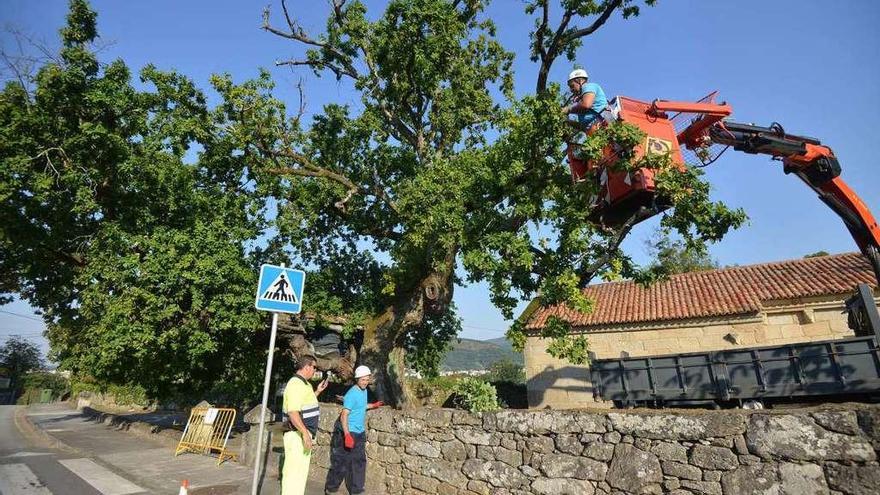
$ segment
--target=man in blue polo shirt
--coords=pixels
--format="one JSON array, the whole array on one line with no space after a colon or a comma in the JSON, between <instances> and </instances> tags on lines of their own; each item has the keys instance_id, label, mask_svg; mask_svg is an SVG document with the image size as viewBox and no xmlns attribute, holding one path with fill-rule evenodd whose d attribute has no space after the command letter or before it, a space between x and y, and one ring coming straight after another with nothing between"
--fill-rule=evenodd
<instances>
[{"instance_id":1,"label":"man in blue polo shirt","mask_svg":"<svg viewBox=\"0 0 880 495\"><path fill-rule=\"evenodd\" d=\"M364 493L366 466L367 461L365 448L366 442L365 419L367 409L374 409L383 405L380 401L372 403L367 403L367 388L371 379L371 372L368 367L361 365L356 368L354 375L356 382L344 396L343 407L331 443L331 466L325 486L325 494L337 494L344 480L352 495Z\"/></svg>"},{"instance_id":2,"label":"man in blue polo shirt","mask_svg":"<svg viewBox=\"0 0 880 495\"><path fill-rule=\"evenodd\" d=\"M587 171L586 157L583 152L582 145L586 142L587 137L602 120L602 113L608 106L607 98L602 88L598 84L589 82L587 72L582 69L576 69L569 74L567 84L572 96L570 100L571 104L564 106L561 111L565 116L575 115L578 120L566 120L567 124L579 131L569 139L568 144L569 163L573 178L577 182L584 182Z\"/></svg>"},{"instance_id":3,"label":"man in blue polo shirt","mask_svg":"<svg viewBox=\"0 0 880 495\"><path fill-rule=\"evenodd\" d=\"M586 71L582 69L576 69L570 73L567 83L572 95L571 104L563 108L563 113L567 115L572 114L577 115L577 122L573 124L581 131L588 133L593 126L599 122L601 113L606 109L608 103L606 96L600 85L588 81L589 77Z\"/></svg>"}]
</instances>

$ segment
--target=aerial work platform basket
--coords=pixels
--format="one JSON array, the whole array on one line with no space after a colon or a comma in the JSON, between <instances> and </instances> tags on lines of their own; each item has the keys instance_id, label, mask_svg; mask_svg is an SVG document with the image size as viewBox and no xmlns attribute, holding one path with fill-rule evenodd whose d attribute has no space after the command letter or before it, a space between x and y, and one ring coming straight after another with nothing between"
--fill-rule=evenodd
<instances>
[{"instance_id":1,"label":"aerial work platform basket","mask_svg":"<svg viewBox=\"0 0 880 495\"><path fill-rule=\"evenodd\" d=\"M617 96L611 100L599 126L606 126L615 121L625 122L637 127L646 134L644 140L634 148L633 160L639 160L647 154L669 155L672 166L684 171L686 163L693 165L711 152L706 142L706 150L688 150L681 147L683 143L693 144L692 136L699 136L707 128L730 114L730 108L726 105L717 105L713 103L715 92L695 103L667 102L658 99L651 103L624 96ZM596 181L599 186L599 193L591 209L591 219L608 226L620 225L641 208L646 207L657 213L671 206L666 198L659 197L656 187L656 176L659 171L651 168L640 168L634 171L614 170L613 165L621 159L613 143L604 150L603 158L594 162L581 161L575 155L578 144L569 144L568 159L573 182Z\"/></svg>"}]
</instances>

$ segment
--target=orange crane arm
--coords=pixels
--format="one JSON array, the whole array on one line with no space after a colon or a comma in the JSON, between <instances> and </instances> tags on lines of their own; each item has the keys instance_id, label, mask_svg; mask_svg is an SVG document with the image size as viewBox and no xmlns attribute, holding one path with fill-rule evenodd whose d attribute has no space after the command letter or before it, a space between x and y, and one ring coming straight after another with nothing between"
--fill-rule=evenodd
<instances>
[{"instance_id":1,"label":"orange crane arm","mask_svg":"<svg viewBox=\"0 0 880 495\"><path fill-rule=\"evenodd\" d=\"M768 155L784 163L784 173L796 175L818 194L819 198L840 216L862 252L869 260L880 285L880 226L859 196L840 178L841 168L832 150L814 138L787 134L778 122L766 127L724 120L732 114L732 107L725 103L713 103L717 93L713 92L698 102L655 100L649 104L631 98L619 96L613 100L617 111L614 118L637 126L649 136L641 151L647 152L649 143L670 143L666 147L683 167L680 148L696 150L715 144L725 145L746 153ZM593 208L597 218L603 223L618 224L621 218L631 218L635 208L647 208L656 213L670 206L658 202L654 194L651 170L645 170L635 179L627 173L608 172L601 164L583 164L576 168L577 161L570 158L573 177L579 179L591 171L603 171L596 176L604 195L600 196ZM676 131L673 122L683 115L694 116L683 130ZM672 148L669 138L675 139L679 146ZM611 149L610 156L616 156Z\"/></svg>"},{"instance_id":2,"label":"orange crane arm","mask_svg":"<svg viewBox=\"0 0 880 495\"><path fill-rule=\"evenodd\" d=\"M841 167L832 150L814 138L787 134L779 124L763 127L720 120L704 128L702 139L707 136L711 142L730 146L736 150L754 154L766 154L782 161L785 173L795 175L816 192L821 200L840 216L862 252L871 262L876 278L880 284L880 226L863 201L840 177ZM681 144L689 148L698 146L700 137L689 131L690 127L679 134L679 138L685 138Z\"/></svg>"}]
</instances>

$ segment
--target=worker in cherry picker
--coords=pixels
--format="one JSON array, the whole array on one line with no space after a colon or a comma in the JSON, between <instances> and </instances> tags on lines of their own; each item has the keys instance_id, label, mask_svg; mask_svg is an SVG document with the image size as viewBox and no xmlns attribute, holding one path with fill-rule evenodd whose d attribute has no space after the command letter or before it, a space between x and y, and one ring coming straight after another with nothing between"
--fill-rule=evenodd
<instances>
[{"instance_id":1,"label":"worker in cherry picker","mask_svg":"<svg viewBox=\"0 0 880 495\"><path fill-rule=\"evenodd\" d=\"M606 108L608 103L604 91L598 84L589 82L589 77L585 69L575 69L569 75L567 84L572 95L567 104L563 109L563 113L567 116L572 114L577 116L577 121L569 121L572 126L579 130L588 134L592 128L601 121L601 114Z\"/></svg>"},{"instance_id":2,"label":"worker in cherry picker","mask_svg":"<svg viewBox=\"0 0 880 495\"><path fill-rule=\"evenodd\" d=\"M572 95L562 110L567 119L572 115L576 116L577 120L567 120L567 124L579 131L568 140L568 156L574 182L584 182L587 169L586 158L582 153L581 145L585 143L588 135L602 120L601 114L607 107L608 103L604 91L598 84L589 82L589 77L586 71L582 69L575 69L569 75L567 83Z\"/></svg>"}]
</instances>

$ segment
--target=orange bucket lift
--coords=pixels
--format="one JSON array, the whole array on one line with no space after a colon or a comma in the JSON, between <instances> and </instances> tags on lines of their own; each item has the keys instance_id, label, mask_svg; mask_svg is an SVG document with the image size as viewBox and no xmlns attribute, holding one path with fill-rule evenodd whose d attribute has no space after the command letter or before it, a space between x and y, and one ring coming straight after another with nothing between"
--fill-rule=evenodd
<instances>
[{"instance_id":1,"label":"orange bucket lift","mask_svg":"<svg viewBox=\"0 0 880 495\"><path fill-rule=\"evenodd\" d=\"M673 164L683 170L686 162L679 142L690 142L687 135L699 136L711 125L731 114L731 108L725 104L718 105L713 103L715 92L696 103L655 101L650 103L624 96L618 96L609 101L609 109L602 113L603 119L599 126L607 126L610 122L619 121L634 125L647 135L642 143L636 145L634 159L638 160L647 154L668 154ZM578 144L569 144L567 155L573 182L598 181L600 191L591 209L591 219L608 226L615 226L624 222L643 206L658 212L668 208L669 204L657 196L655 178L657 171L649 168L641 168L632 172L612 170L612 165L619 160L618 153L611 144L604 151L603 158L595 162L586 162L573 156ZM686 115L698 115L694 120L687 120Z\"/></svg>"}]
</instances>

